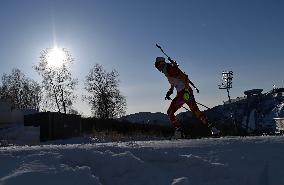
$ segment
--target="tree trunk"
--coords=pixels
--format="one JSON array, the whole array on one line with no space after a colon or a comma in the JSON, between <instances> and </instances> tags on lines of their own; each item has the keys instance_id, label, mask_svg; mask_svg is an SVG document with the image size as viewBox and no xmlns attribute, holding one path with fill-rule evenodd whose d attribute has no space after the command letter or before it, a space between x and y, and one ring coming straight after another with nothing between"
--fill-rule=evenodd
<instances>
[{"instance_id":1,"label":"tree trunk","mask_svg":"<svg viewBox=\"0 0 284 185\"><path fill-rule=\"evenodd\" d=\"M60 107L56 93L55 89L53 88L54 95L56 103L58 110L58 112L61 112Z\"/></svg>"},{"instance_id":2,"label":"tree trunk","mask_svg":"<svg viewBox=\"0 0 284 185\"><path fill-rule=\"evenodd\" d=\"M66 115L66 104L64 98L64 93L62 88L60 88L61 92L61 99L64 112Z\"/></svg>"}]
</instances>

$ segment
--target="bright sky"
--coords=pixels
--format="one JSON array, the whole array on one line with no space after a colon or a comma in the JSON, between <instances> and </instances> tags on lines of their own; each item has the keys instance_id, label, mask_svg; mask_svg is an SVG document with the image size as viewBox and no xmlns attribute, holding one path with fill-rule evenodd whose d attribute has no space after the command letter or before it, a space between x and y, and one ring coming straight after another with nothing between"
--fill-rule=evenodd
<instances>
[{"instance_id":1,"label":"bright sky","mask_svg":"<svg viewBox=\"0 0 284 185\"><path fill-rule=\"evenodd\" d=\"M169 87L168 83L164 76L153 67L154 58L164 55L155 47L155 43L159 43L172 58L177 60L181 67L200 90L199 94L195 93L197 101L211 107L220 104L227 99L226 91L217 89L221 81L221 74L223 70L230 70L234 71L233 88L231 92L232 99L243 95L243 91L254 88L261 88L265 91L271 90L274 83L278 87L283 87L284 79L283 71L284 67L284 1L278 0L148 0L79 0L1 0L0 7L0 75L10 72L13 67L19 68L31 78L41 80L31 66L39 61L40 51L45 48L52 47L56 42L59 47L67 48L75 59L73 67L73 75L79 79L80 83L78 90L79 97L83 92L83 81L89 70L95 63L99 63L109 70L116 69L120 74L120 86L122 93L126 96L128 105L127 113L144 112L166 112L169 102L165 101L164 97ZM79 112L90 113L90 107L79 98L76 105Z\"/></svg>"}]
</instances>

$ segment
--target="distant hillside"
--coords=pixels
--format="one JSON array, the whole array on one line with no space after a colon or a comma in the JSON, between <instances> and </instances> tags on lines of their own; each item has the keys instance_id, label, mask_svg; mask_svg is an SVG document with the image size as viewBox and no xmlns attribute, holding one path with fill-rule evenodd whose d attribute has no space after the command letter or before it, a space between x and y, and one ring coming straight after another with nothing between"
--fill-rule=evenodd
<instances>
[{"instance_id":1,"label":"distant hillside","mask_svg":"<svg viewBox=\"0 0 284 185\"><path fill-rule=\"evenodd\" d=\"M159 112L154 113L148 112L141 112L133 114L132 114L125 116L119 119L130 121L129 122L135 123L152 124L165 125L169 125L170 123L167 115Z\"/></svg>"}]
</instances>

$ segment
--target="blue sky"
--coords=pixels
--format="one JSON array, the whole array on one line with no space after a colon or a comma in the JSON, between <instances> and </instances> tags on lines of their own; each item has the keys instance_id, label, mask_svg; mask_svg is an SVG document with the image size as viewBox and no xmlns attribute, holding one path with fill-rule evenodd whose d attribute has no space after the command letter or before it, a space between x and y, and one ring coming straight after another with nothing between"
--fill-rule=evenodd
<instances>
[{"instance_id":1,"label":"blue sky","mask_svg":"<svg viewBox=\"0 0 284 185\"><path fill-rule=\"evenodd\" d=\"M79 0L24 0L0 0L0 74L7 73L14 67L21 69L30 77L36 80L42 80L32 68L38 61L42 49L52 47L56 41L59 47L68 48L75 59L73 67L73 75L81 81L77 92L79 96L83 93L83 81L89 70L95 63L99 63L109 70L116 69L120 74L120 89L127 99L128 106L127 113L144 112L166 112L169 102L163 99L169 87L167 80L153 66L154 59L163 54L155 47L155 43L159 43L170 56L178 61L181 67L200 90L199 94L195 93L197 101L211 107L220 104L227 99L226 91L217 89L221 81L221 71L226 70L234 70L233 88L231 92L232 98L243 96L243 91L254 88L261 88L268 92L275 83L277 87L284 87L283 71L284 67L284 1L278 0L148 0ZM80 112L90 114L90 107L79 98L75 106Z\"/></svg>"}]
</instances>

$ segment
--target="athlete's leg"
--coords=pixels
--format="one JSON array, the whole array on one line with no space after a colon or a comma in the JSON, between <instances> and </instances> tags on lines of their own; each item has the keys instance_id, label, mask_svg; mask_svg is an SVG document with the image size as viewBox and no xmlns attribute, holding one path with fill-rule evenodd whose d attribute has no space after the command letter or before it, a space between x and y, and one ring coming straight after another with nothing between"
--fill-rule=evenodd
<instances>
[{"instance_id":1,"label":"athlete's leg","mask_svg":"<svg viewBox=\"0 0 284 185\"><path fill-rule=\"evenodd\" d=\"M178 128L182 127L181 126L181 125L177 119L176 120L175 112L180 108L181 108L184 103L183 97L179 94L177 94L177 95L172 101L169 108L168 107L167 113L169 117L170 121L173 126L173 127Z\"/></svg>"},{"instance_id":2,"label":"athlete's leg","mask_svg":"<svg viewBox=\"0 0 284 185\"><path fill-rule=\"evenodd\" d=\"M206 115L202 112L199 109L196 103L195 99L193 95L192 94L190 98L187 102L186 100L186 103L190 108L191 111L197 118L201 120L203 124L208 124L208 119Z\"/></svg>"}]
</instances>

